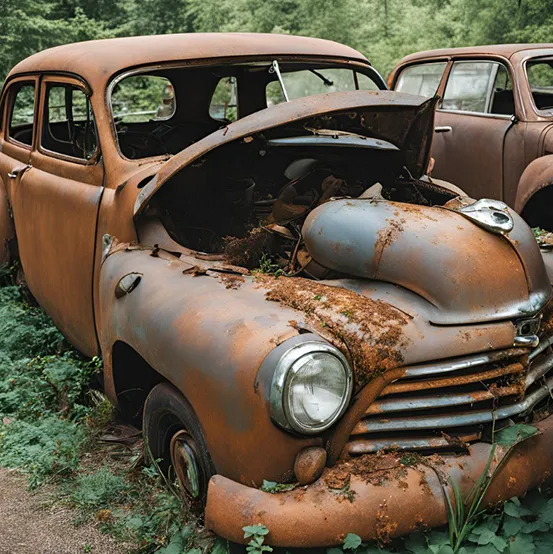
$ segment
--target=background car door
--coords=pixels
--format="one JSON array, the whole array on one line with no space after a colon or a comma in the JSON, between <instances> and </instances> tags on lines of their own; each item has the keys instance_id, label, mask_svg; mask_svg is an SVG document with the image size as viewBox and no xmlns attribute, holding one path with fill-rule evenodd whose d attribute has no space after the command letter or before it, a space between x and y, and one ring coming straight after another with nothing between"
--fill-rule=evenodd
<instances>
[{"instance_id":1,"label":"background car door","mask_svg":"<svg viewBox=\"0 0 553 554\"><path fill-rule=\"evenodd\" d=\"M513 89L509 73L504 65L495 61L476 61L469 60L454 62L448 77L440 107L436 114L435 133L432 150L432 154L435 159L434 176L453 182L474 198L485 197L503 199L503 151L506 134L513 126L512 116L515 112Z\"/></svg>"},{"instance_id":2,"label":"background car door","mask_svg":"<svg viewBox=\"0 0 553 554\"><path fill-rule=\"evenodd\" d=\"M505 198L504 169L504 150L510 153L510 167L523 167L523 127L514 124L515 108L512 81L508 69L500 62L493 60L454 60L448 72L446 61L426 62L409 66L401 71L395 85L395 90L428 96L440 93L443 97L436 114L432 153L435 163L432 176L454 183L475 198L486 197L509 200ZM444 77L448 80L440 86L440 82ZM519 163L511 157L520 157Z\"/></svg>"},{"instance_id":3,"label":"background car door","mask_svg":"<svg viewBox=\"0 0 553 554\"><path fill-rule=\"evenodd\" d=\"M29 287L40 304L68 339L85 354L94 356L98 351L93 304L93 285L95 238L98 210L102 192L103 172L92 110L85 88L79 81L53 76L41 80L40 105L35 143L30 158L31 168L9 183L8 194L12 207L20 257Z\"/></svg>"}]
</instances>

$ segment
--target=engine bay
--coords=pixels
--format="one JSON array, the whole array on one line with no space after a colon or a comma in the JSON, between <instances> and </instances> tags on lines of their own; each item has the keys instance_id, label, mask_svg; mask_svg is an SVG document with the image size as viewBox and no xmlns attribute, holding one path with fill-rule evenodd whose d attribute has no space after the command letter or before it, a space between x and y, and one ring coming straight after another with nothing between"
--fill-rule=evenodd
<instances>
[{"instance_id":1,"label":"engine bay","mask_svg":"<svg viewBox=\"0 0 553 554\"><path fill-rule=\"evenodd\" d=\"M176 175L158 192L157 205L163 224L173 239L181 245L204 256L223 259L228 263L253 269L264 263L290 274L298 273L306 265L302 258L302 225L308 214L317 207L336 198L379 198L428 206L443 205L457 194L428 180L414 179L402 164L402 151L389 142L344 132L319 130L308 136L279 137L259 135L241 140L214 151L186 167Z\"/></svg>"}]
</instances>

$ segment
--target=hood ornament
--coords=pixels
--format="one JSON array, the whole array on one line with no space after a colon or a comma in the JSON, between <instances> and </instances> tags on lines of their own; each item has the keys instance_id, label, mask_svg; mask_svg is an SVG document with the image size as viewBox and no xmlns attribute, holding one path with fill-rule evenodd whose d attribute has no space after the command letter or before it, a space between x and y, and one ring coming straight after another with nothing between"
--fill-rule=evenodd
<instances>
[{"instance_id":1,"label":"hood ornament","mask_svg":"<svg viewBox=\"0 0 553 554\"><path fill-rule=\"evenodd\" d=\"M495 234L508 234L514 228L514 221L510 213L507 205L503 202L497 200L487 199L482 199L475 201L466 197L458 198L445 205L446 208L459 213L479 226Z\"/></svg>"}]
</instances>

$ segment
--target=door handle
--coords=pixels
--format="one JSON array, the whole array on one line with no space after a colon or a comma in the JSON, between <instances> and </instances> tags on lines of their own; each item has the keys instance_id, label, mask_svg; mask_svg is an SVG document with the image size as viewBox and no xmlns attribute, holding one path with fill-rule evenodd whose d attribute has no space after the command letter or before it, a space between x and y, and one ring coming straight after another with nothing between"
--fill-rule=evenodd
<instances>
[{"instance_id":1,"label":"door handle","mask_svg":"<svg viewBox=\"0 0 553 554\"><path fill-rule=\"evenodd\" d=\"M450 126L436 126L434 130L435 133L441 133L450 132L452 131L452 127Z\"/></svg>"},{"instance_id":2,"label":"door handle","mask_svg":"<svg viewBox=\"0 0 553 554\"><path fill-rule=\"evenodd\" d=\"M21 175L33 166L29 165L31 164L21 167L15 168L10 172L6 175L11 179L15 179L20 175Z\"/></svg>"}]
</instances>

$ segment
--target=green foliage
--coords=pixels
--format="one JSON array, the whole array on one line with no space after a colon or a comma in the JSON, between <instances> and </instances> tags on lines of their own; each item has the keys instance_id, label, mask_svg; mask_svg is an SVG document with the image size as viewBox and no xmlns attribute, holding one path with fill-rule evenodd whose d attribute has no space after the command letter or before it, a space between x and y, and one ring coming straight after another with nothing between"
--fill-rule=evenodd
<instances>
[{"instance_id":1,"label":"green foliage","mask_svg":"<svg viewBox=\"0 0 553 554\"><path fill-rule=\"evenodd\" d=\"M71 487L70 497L73 503L78 507L90 510L98 510L104 508L108 508L116 502L120 502L129 489L129 485L121 475L117 475L105 467L98 470L90 474L81 474L76 477Z\"/></svg>"},{"instance_id":2,"label":"green foliage","mask_svg":"<svg viewBox=\"0 0 553 554\"><path fill-rule=\"evenodd\" d=\"M269 532L268 528L261 524L257 524L255 525L243 527L244 534L244 538L251 538L245 550L250 554L263 554L263 552L273 552L273 547L264 544L265 537Z\"/></svg>"},{"instance_id":3,"label":"green foliage","mask_svg":"<svg viewBox=\"0 0 553 554\"><path fill-rule=\"evenodd\" d=\"M298 485L296 483L288 484L280 483L264 480L263 484L260 488L265 492L274 493L284 492L292 490Z\"/></svg>"},{"instance_id":4,"label":"green foliage","mask_svg":"<svg viewBox=\"0 0 553 554\"><path fill-rule=\"evenodd\" d=\"M343 549L346 550L355 550L360 546L362 542L361 538L357 535L356 534L348 533L344 540L343 545Z\"/></svg>"}]
</instances>

